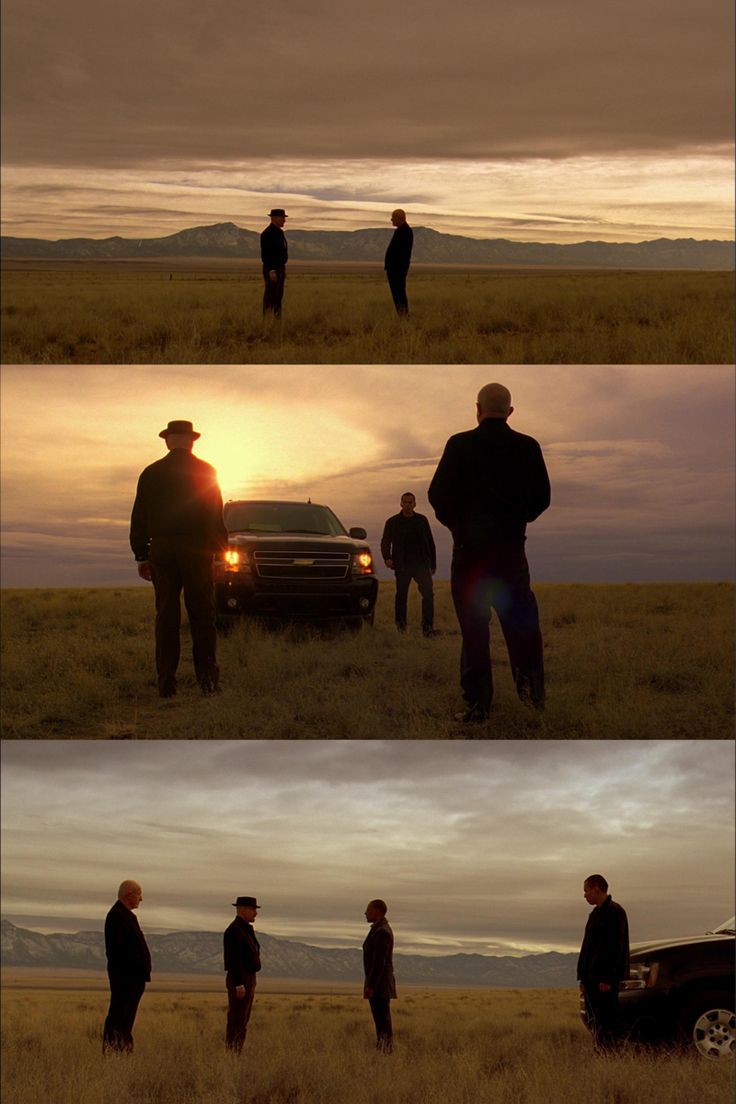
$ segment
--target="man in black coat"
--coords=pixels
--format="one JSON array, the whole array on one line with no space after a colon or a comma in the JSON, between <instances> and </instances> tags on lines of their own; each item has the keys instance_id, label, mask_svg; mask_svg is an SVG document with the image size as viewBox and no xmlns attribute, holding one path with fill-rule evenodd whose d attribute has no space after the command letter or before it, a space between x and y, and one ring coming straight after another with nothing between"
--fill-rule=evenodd
<instances>
[{"instance_id":1,"label":"man in black coat","mask_svg":"<svg viewBox=\"0 0 736 1104\"><path fill-rule=\"evenodd\" d=\"M594 874L585 879L584 886L584 899L594 907L588 918L577 966L577 976L592 1029L595 1048L603 1052L614 1048L621 1040L618 999L621 982L629 975L629 933L626 911L608 895L608 883L602 875Z\"/></svg>"},{"instance_id":2,"label":"man in black coat","mask_svg":"<svg viewBox=\"0 0 736 1104\"><path fill-rule=\"evenodd\" d=\"M406 290L406 281L410 265L413 243L413 232L407 222L405 211L397 208L391 215L391 221L395 228L394 233L386 251L384 265L394 304L398 315L403 316L408 315L408 302Z\"/></svg>"},{"instance_id":3,"label":"man in black coat","mask_svg":"<svg viewBox=\"0 0 736 1104\"><path fill-rule=\"evenodd\" d=\"M132 1031L138 1007L146 985L151 977L151 957L145 940L133 911L142 901L141 885L132 880L125 880L119 887L117 900L106 916L104 933L107 967L111 993L109 1008L103 1031L103 1054L109 1050L130 1053L134 1047Z\"/></svg>"},{"instance_id":4,"label":"man in black coat","mask_svg":"<svg viewBox=\"0 0 736 1104\"><path fill-rule=\"evenodd\" d=\"M236 917L224 932L223 940L224 950L224 968L226 972L226 985L228 996L228 1011L226 1029L226 1046L238 1054L242 1051L253 1004L256 986L256 974L261 970L260 948L253 926L259 907L256 898L248 896L239 896L233 904L236 909Z\"/></svg>"},{"instance_id":5,"label":"man in black coat","mask_svg":"<svg viewBox=\"0 0 736 1104\"><path fill-rule=\"evenodd\" d=\"M494 382L480 389L476 405L478 427L449 438L427 494L439 521L450 529L454 540L450 587L463 639L461 659L461 686L468 709L456 718L466 723L483 723L488 719L493 693L489 624L492 606L496 610L507 645L513 676L520 699L540 709L544 703L544 678L541 634L536 600L530 588L529 570L525 554L526 526L550 506L550 485L540 446L534 438L513 431L506 423L513 410L509 390Z\"/></svg>"},{"instance_id":6,"label":"man in black coat","mask_svg":"<svg viewBox=\"0 0 736 1104\"><path fill-rule=\"evenodd\" d=\"M377 899L370 901L365 911L366 921L372 926L363 944L363 961L365 978L363 996L368 999L376 1030L377 1048L381 1053L390 1053L393 1048L393 1038L390 1001L397 996L392 960L394 939L392 930L386 918L387 906L383 900Z\"/></svg>"},{"instance_id":7,"label":"man in black coat","mask_svg":"<svg viewBox=\"0 0 736 1104\"><path fill-rule=\"evenodd\" d=\"M219 670L216 660L216 632L212 562L214 552L228 548L228 536L223 517L223 505L214 467L192 455L193 444L200 436L189 421L172 421L159 434L166 442L169 454L147 467L140 476L131 518L130 541L140 577L153 582L156 602L156 663L159 694L166 698L176 694L176 675L180 654L180 596L183 588L191 633L195 674L204 694L214 694L219 688Z\"/></svg>"},{"instance_id":8,"label":"man in black coat","mask_svg":"<svg viewBox=\"0 0 736 1104\"><path fill-rule=\"evenodd\" d=\"M264 316L269 313L279 320L281 312L288 255L288 245L283 229L287 216L285 210L280 207L270 210L270 223L261 234L260 241L262 267L264 283L263 312Z\"/></svg>"},{"instance_id":9,"label":"man in black coat","mask_svg":"<svg viewBox=\"0 0 736 1104\"><path fill-rule=\"evenodd\" d=\"M436 549L427 517L415 512L416 500L413 493L407 492L400 497L401 512L388 518L385 523L381 544L381 553L387 567L395 572L396 582L395 607L395 622L399 631L405 631L407 626L407 596L412 579L416 581L422 600L422 630L425 636L433 636L434 606L432 577L436 569Z\"/></svg>"}]
</instances>

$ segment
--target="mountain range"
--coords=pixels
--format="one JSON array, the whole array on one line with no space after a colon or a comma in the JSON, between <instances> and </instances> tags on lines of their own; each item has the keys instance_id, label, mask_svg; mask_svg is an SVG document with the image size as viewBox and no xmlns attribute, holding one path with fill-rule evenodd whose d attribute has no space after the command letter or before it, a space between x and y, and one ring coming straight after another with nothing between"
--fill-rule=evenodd
<instances>
[{"instance_id":1,"label":"mountain range","mask_svg":"<svg viewBox=\"0 0 736 1104\"><path fill-rule=\"evenodd\" d=\"M429 986L543 988L571 987L575 985L577 955L550 952L519 957L470 954L435 955L399 954L394 955L396 975L400 982ZM54 968L106 969L103 932L88 931L71 934L43 934L19 927L3 918L0 933L0 960L3 966L30 966ZM320 948L259 932L264 977L359 983L362 979L362 951L358 948ZM171 973L222 974L222 934L211 932L175 932L147 935L155 972Z\"/></svg>"},{"instance_id":2,"label":"mountain range","mask_svg":"<svg viewBox=\"0 0 736 1104\"><path fill-rule=\"evenodd\" d=\"M415 228L413 261L420 264L446 265L583 267L588 268L729 270L734 268L734 243L730 241L663 238L635 243L614 243L591 241L569 244L514 242L503 238L482 240L437 232L425 226ZM4 259L109 260L184 258L227 258L257 261L260 257L260 235L228 222L188 229L162 238L127 239L119 236L104 239L76 238L53 241L5 236L0 239L0 250ZM368 229L349 231L291 230L288 235L290 258L295 261L350 262L370 262L381 264L392 230Z\"/></svg>"}]
</instances>

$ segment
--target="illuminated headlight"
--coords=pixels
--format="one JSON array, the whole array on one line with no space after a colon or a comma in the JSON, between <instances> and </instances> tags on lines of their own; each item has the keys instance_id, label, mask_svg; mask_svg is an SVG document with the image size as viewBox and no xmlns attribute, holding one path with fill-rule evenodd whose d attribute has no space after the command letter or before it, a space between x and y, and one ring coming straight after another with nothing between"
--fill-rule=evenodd
<instances>
[{"instance_id":1,"label":"illuminated headlight","mask_svg":"<svg viewBox=\"0 0 736 1104\"><path fill-rule=\"evenodd\" d=\"M649 964L645 963L636 963L631 965L628 979L624 980L622 984L622 989L627 990L640 990L653 987L656 981L658 972L658 962Z\"/></svg>"},{"instance_id":2,"label":"illuminated headlight","mask_svg":"<svg viewBox=\"0 0 736 1104\"><path fill-rule=\"evenodd\" d=\"M364 552L353 554L352 573L360 575L367 575L373 573L373 558L370 552L364 550Z\"/></svg>"},{"instance_id":3,"label":"illuminated headlight","mask_svg":"<svg viewBox=\"0 0 736 1104\"><path fill-rule=\"evenodd\" d=\"M234 547L229 547L224 554L224 558L229 570L240 573L247 573L251 571L250 557L248 552L244 550L240 550Z\"/></svg>"}]
</instances>

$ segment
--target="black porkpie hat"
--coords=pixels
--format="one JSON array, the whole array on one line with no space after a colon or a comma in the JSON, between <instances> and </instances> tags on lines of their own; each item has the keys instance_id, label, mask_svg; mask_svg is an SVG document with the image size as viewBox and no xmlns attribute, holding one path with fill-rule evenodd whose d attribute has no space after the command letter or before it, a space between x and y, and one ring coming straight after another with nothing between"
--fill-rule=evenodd
<instances>
[{"instance_id":1,"label":"black porkpie hat","mask_svg":"<svg viewBox=\"0 0 736 1104\"><path fill-rule=\"evenodd\" d=\"M233 907L245 907L260 908L255 897L247 896L238 896L233 904Z\"/></svg>"},{"instance_id":2,"label":"black porkpie hat","mask_svg":"<svg viewBox=\"0 0 736 1104\"><path fill-rule=\"evenodd\" d=\"M193 424L191 421L179 420L169 421L166 428L159 432L159 437L164 438L171 434L177 434L189 436L194 440L198 440L201 435L193 430Z\"/></svg>"},{"instance_id":3,"label":"black porkpie hat","mask_svg":"<svg viewBox=\"0 0 736 1104\"><path fill-rule=\"evenodd\" d=\"M282 208L273 208L269 213L269 217L279 216L288 217L284 209Z\"/></svg>"}]
</instances>

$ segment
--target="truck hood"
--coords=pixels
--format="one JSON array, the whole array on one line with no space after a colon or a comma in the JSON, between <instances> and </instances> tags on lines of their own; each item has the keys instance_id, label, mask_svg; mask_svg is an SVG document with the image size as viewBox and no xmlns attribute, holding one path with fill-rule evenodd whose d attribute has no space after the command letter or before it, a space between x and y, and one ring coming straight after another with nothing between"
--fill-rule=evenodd
<instances>
[{"instance_id":1,"label":"truck hood","mask_svg":"<svg viewBox=\"0 0 736 1104\"><path fill-rule=\"evenodd\" d=\"M350 551L368 549L367 543L342 534L336 536L309 534L263 534L234 532L229 537L229 544L240 548L293 551L326 551L331 550Z\"/></svg>"},{"instance_id":2,"label":"truck hood","mask_svg":"<svg viewBox=\"0 0 736 1104\"><path fill-rule=\"evenodd\" d=\"M734 934L719 933L710 935L696 935L631 944L631 957L648 956L660 952L664 952L678 947L706 945L706 944L734 942Z\"/></svg>"}]
</instances>

